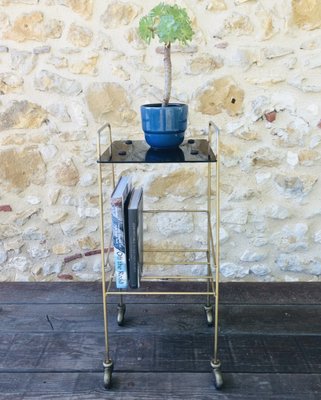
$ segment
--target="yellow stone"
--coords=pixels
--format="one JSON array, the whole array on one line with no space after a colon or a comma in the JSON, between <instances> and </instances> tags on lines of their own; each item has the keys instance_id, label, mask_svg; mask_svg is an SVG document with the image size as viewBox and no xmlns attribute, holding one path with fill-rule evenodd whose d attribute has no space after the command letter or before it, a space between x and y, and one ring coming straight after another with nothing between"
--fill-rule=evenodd
<instances>
[{"instance_id":1,"label":"yellow stone","mask_svg":"<svg viewBox=\"0 0 321 400\"><path fill-rule=\"evenodd\" d=\"M165 177L157 177L151 184L147 190L147 195L153 197L161 197L165 195L170 194L185 197L198 196L199 194L198 187L197 183L199 179L199 173L188 170L184 170L180 171L176 171L171 173Z\"/></svg>"},{"instance_id":2,"label":"yellow stone","mask_svg":"<svg viewBox=\"0 0 321 400\"><path fill-rule=\"evenodd\" d=\"M294 23L300 27L307 30L312 30L321 27L321 4L320 0L292 0L292 5L293 17Z\"/></svg>"},{"instance_id":3,"label":"yellow stone","mask_svg":"<svg viewBox=\"0 0 321 400\"><path fill-rule=\"evenodd\" d=\"M39 41L44 41L48 38L60 38L62 33L63 25L62 21L54 20L50 20L47 22L44 21L44 16L42 12L37 11L28 14L24 14L16 19L11 27L3 33L3 38L16 41L21 42L32 40Z\"/></svg>"},{"instance_id":4,"label":"yellow stone","mask_svg":"<svg viewBox=\"0 0 321 400\"><path fill-rule=\"evenodd\" d=\"M68 4L73 11L83 16L87 19L91 17L93 12L93 0L67 0L68 2Z\"/></svg>"},{"instance_id":5,"label":"yellow stone","mask_svg":"<svg viewBox=\"0 0 321 400\"><path fill-rule=\"evenodd\" d=\"M8 129L30 129L39 128L46 119L48 115L47 111L37 104L26 101L14 101L8 109L2 113L0 113L0 131Z\"/></svg>"},{"instance_id":6,"label":"yellow stone","mask_svg":"<svg viewBox=\"0 0 321 400\"><path fill-rule=\"evenodd\" d=\"M302 164L303 163L314 161L319 159L320 158L320 154L318 151L310 149L303 149L299 151L299 156L298 154L299 160Z\"/></svg>"},{"instance_id":7,"label":"yellow stone","mask_svg":"<svg viewBox=\"0 0 321 400\"><path fill-rule=\"evenodd\" d=\"M93 75L97 73L96 64L97 66L98 59L98 55L94 55L92 56L87 58L86 60L71 64L68 68L70 72L77 74L86 74Z\"/></svg>"},{"instance_id":8,"label":"yellow stone","mask_svg":"<svg viewBox=\"0 0 321 400\"><path fill-rule=\"evenodd\" d=\"M254 28L248 16L239 14L238 13L234 13L226 19L224 25L224 31L227 33L233 33L239 36L242 35L248 35L252 33Z\"/></svg>"},{"instance_id":9,"label":"yellow stone","mask_svg":"<svg viewBox=\"0 0 321 400\"><path fill-rule=\"evenodd\" d=\"M20 146L26 143L26 135L24 134L18 134L12 135L12 134L8 136L3 138L2 142L1 140L2 145L18 145Z\"/></svg>"},{"instance_id":10,"label":"yellow stone","mask_svg":"<svg viewBox=\"0 0 321 400\"><path fill-rule=\"evenodd\" d=\"M79 174L77 169L72 160L70 159L56 166L55 171L56 182L61 185L64 186L74 186L78 183L79 179Z\"/></svg>"},{"instance_id":11,"label":"yellow stone","mask_svg":"<svg viewBox=\"0 0 321 400\"><path fill-rule=\"evenodd\" d=\"M230 77L226 76L208 83L205 88L199 91L196 96L197 103L196 110L204 114L213 115L220 113L224 110L230 115L233 116L242 113L242 109L244 97L244 91L238 87L234 80Z\"/></svg>"},{"instance_id":12,"label":"yellow stone","mask_svg":"<svg viewBox=\"0 0 321 400\"><path fill-rule=\"evenodd\" d=\"M15 189L19 191L26 189L31 183L38 184L44 184L45 182L46 167L40 154L39 151L31 147L27 147L21 150L10 149L0 152L0 182L2 183L3 187L9 190Z\"/></svg>"},{"instance_id":13,"label":"yellow stone","mask_svg":"<svg viewBox=\"0 0 321 400\"><path fill-rule=\"evenodd\" d=\"M191 60L188 66L188 73L195 75L199 74L212 72L217 69L222 67L223 65L223 60L219 57L214 57L207 54L203 54L201 55L196 57Z\"/></svg>"},{"instance_id":14,"label":"yellow stone","mask_svg":"<svg viewBox=\"0 0 321 400\"><path fill-rule=\"evenodd\" d=\"M8 93L17 92L21 92L22 87L24 83L24 81L22 77L18 77L18 76L12 73L4 73L0 74L0 94L3 95Z\"/></svg>"},{"instance_id":15,"label":"yellow stone","mask_svg":"<svg viewBox=\"0 0 321 400\"><path fill-rule=\"evenodd\" d=\"M122 2L117 1L109 4L104 14L102 15L101 20L103 24L106 29L117 28L121 26L130 24L137 16L139 12L139 8L133 4Z\"/></svg>"},{"instance_id":16,"label":"yellow stone","mask_svg":"<svg viewBox=\"0 0 321 400\"><path fill-rule=\"evenodd\" d=\"M137 115L135 111L131 109L131 102L125 89L117 83L94 83L89 86L86 97L88 107L97 122L107 121L117 126L126 126L134 120Z\"/></svg>"},{"instance_id":17,"label":"yellow stone","mask_svg":"<svg viewBox=\"0 0 321 400\"><path fill-rule=\"evenodd\" d=\"M65 245L66 244L57 244L52 247L52 252L57 255L62 255L67 254L71 252L71 248L70 247Z\"/></svg>"},{"instance_id":18,"label":"yellow stone","mask_svg":"<svg viewBox=\"0 0 321 400\"><path fill-rule=\"evenodd\" d=\"M93 37L93 34L91 30L87 28L77 25L75 23L71 24L68 33L68 39L74 46L79 47L84 47L88 46L91 42Z\"/></svg>"},{"instance_id":19,"label":"yellow stone","mask_svg":"<svg viewBox=\"0 0 321 400\"><path fill-rule=\"evenodd\" d=\"M98 244L90 237L88 236L78 240L78 244L81 249L84 250L94 250L98 248Z\"/></svg>"},{"instance_id":20,"label":"yellow stone","mask_svg":"<svg viewBox=\"0 0 321 400\"><path fill-rule=\"evenodd\" d=\"M207 10L214 12L223 11L227 9L227 7L225 1L226 0L210 0L207 5Z\"/></svg>"}]
</instances>

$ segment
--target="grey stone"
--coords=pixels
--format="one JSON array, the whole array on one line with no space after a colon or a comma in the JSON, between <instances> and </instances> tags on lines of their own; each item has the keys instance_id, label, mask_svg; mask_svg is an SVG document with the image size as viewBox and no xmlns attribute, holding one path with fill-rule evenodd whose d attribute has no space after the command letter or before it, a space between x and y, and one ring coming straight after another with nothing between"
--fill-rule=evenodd
<instances>
[{"instance_id":1,"label":"grey stone","mask_svg":"<svg viewBox=\"0 0 321 400\"><path fill-rule=\"evenodd\" d=\"M156 226L158 231L164 236L171 236L177 234L183 234L190 233L194 231L194 225L192 215L187 213L172 213L166 214L162 213L156 216Z\"/></svg>"},{"instance_id":2,"label":"grey stone","mask_svg":"<svg viewBox=\"0 0 321 400\"><path fill-rule=\"evenodd\" d=\"M4 240L5 239L14 237L19 235L20 234L20 230L14 226L9 224L0 224L0 240Z\"/></svg>"},{"instance_id":3,"label":"grey stone","mask_svg":"<svg viewBox=\"0 0 321 400\"><path fill-rule=\"evenodd\" d=\"M38 214L39 210L38 208L30 208L17 214L14 220L15 224L18 226L22 226L26 224L31 218L33 216L37 214Z\"/></svg>"},{"instance_id":4,"label":"grey stone","mask_svg":"<svg viewBox=\"0 0 321 400\"><path fill-rule=\"evenodd\" d=\"M274 181L279 192L286 197L300 197L310 192L313 186L319 178L312 176L289 176L282 174L277 174L274 179Z\"/></svg>"},{"instance_id":5,"label":"grey stone","mask_svg":"<svg viewBox=\"0 0 321 400\"><path fill-rule=\"evenodd\" d=\"M25 257L21 256L22 257L14 257L9 261L8 265L10 268L14 268L22 272L26 272L31 266L31 264L29 260Z\"/></svg>"},{"instance_id":6,"label":"grey stone","mask_svg":"<svg viewBox=\"0 0 321 400\"><path fill-rule=\"evenodd\" d=\"M307 236L308 228L307 224L303 223L298 223L294 225L288 225L284 226L282 230L272 235L272 242L283 252L289 253L295 251L302 250L306 250L308 247L308 238Z\"/></svg>"},{"instance_id":7,"label":"grey stone","mask_svg":"<svg viewBox=\"0 0 321 400\"><path fill-rule=\"evenodd\" d=\"M265 146L257 149L248 151L244 157L241 162L241 166L243 170L248 170L254 167L272 167L280 165L284 157L281 151L273 150L269 147Z\"/></svg>"},{"instance_id":8,"label":"grey stone","mask_svg":"<svg viewBox=\"0 0 321 400\"><path fill-rule=\"evenodd\" d=\"M258 262L264 260L267 256L267 254L265 253L257 253L254 251L249 250L251 249L246 249L242 255L241 254L240 260L244 262Z\"/></svg>"},{"instance_id":9,"label":"grey stone","mask_svg":"<svg viewBox=\"0 0 321 400\"><path fill-rule=\"evenodd\" d=\"M0 244L0 265L4 263L7 259L7 252L4 248L3 245Z\"/></svg>"},{"instance_id":10,"label":"grey stone","mask_svg":"<svg viewBox=\"0 0 321 400\"><path fill-rule=\"evenodd\" d=\"M72 222L68 223L63 223L60 225L64 235L67 236L73 236L85 226L79 222Z\"/></svg>"},{"instance_id":11,"label":"grey stone","mask_svg":"<svg viewBox=\"0 0 321 400\"><path fill-rule=\"evenodd\" d=\"M40 232L38 227L27 227L22 234L22 239L25 240L34 240L41 241L45 240L45 235L41 232Z\"/></svg>"},{"instance_id":12,"label":"grey stone","mask_svg":"<svg viewBox=\"0 0 321 400\"><path fill-rule=\"evenodd\" d=\"M309 273L313 275L320 276L321 274L321 261L319 260L314 259L311 263L311 265L307 268L305 270L306 273Z\"/></svg>"},{"instance_id":13,"label":"grey stone","mask_svg":"<svg viewBox=\"0 0 321 400\"><path fill-rule=\"evenodd\" d=\"M32 205L36 205L41 203L41 201L38 197L34 196L27 196L26 199L28 203Z\"/></svg>"},{"instance_id":14,"label":"grey stone","mask_svg":"<svg viewBox=\"0 0 321 400\"><path fill-rule=\"evenodd\" d=\"M98 217L99 213L99 209L97 208L92 207L88 207L82 208L84 207L79 207L77 210L79 217L83 219L86 218L94 218Z\"/></svg>"},{"instance_id":15,"label":"grey stone","mask_svg":"<svg viewBox=\"0 0 321 400\"><path fill-rule=\"evenodd\" d=\"M37 61L37 56L31 52L25 51L12 50L10 51L11 59L11 68L23 75L26 75L33 71L36 65Z\"/></svg>"},{"instance_id":16,"label":"grey stone","mask_svg":"<svg viewBox=\"0 0 321 400\"><path fill-rule=\"evenodd\" d=\"M69 114L68 113L66 105L63 103L54 103L47 107L48 112L52 115L58 119L62 122L70 122L71 120L71 118Z\"/></svg>"},{"instance_id":17,"label":"grey stone","mask_svg":"<svg viewBox=\"0 0 321 400\"><path fill-rule=\"evenodd\" d=\"M265 246L270 243L269 242L267 238L265 237L256 237L250 242L254 245L253 246L257 247L261 247Z\"/></svg>"},{"instance_id":18,"label":"grey stone","mask_svg":"<svg viewBox=\"0 0 321 400\"><path fill-rule=\"evenodd\" d=\"M314 242L317 243L321 243L321 230L320 230L316 232L315 231L314 238Z\"/></svg>"},{"instance_id":19,"label":"grey stone","mask_svg":"<svg viewBox=\"0 0 321 400\"><path fill-rule=\"evenodd\" d=\"M303 270L301 259L298 255L286 254L280 254L276 259L276 263L279 268L283 271L300 272L304 271Z\"/></svg>"},{"instance_id":20,"label":"grey stone","mask_svg":"<svg viewBox=\"0 0 321 400\"><path fill-rule=\"evenodd\" d=\"M92 185L97 181L97 177L96 174L95 174L88 172L84 174L80 177L80 185L83 187L87 187Z\"/></svg>"},{"instance_id":21,"label":"grey stone","mask_svg":"<svg viewBox=\"0 0 321 400\"><path fill-rule=\"evenodd\" d=\"M294 167L295 166L299 163L299 158L298 153L295 153L291 151L288 151L287 156L287 163L292 166Z\"/></svg>"},{"instance_id":22,"label":"grey stone","mask_svg":"<svg viewBox=\"0 0 321 400\"><path fill-rule=\"evenodd\" d=\"M41 54L50 53L51 49L51 46L46 45L44 46L40 46L33 49L33 53L36 54Z\"/></svg>"},{"instance_id":23,"label":"grey stone","mask_svg":"<svg viewBox=\"0 0 321 400\"><path fill-rule=\"evenodd\" d=\"M306 58L304 64L310 69L319 68L321 65L321 57L318 53L318 55L314 55L314 56L307 59Z\"/></svg>"},{"instance_id":24,"label":"grey stone","mask_svg":"<svg viewBox=\"0 0 321 400\"><path fill-rule=\"evenodd\" d=\"M49 250L43 246L41 245L35 245L31 244L27 251L29 251L28 252L32 258L43 259L43 258L47 258L50 254Z\"/></svg>"},{"instance_id":25,"label":"grey stone","mask_svg":"<svg viewBox=\"0 0 321 400\"><path fill-rule=\"evenodd\" d=\"M257 121L258 119L262 118L264 114L270 111L272 111L271 104L271 100L266 96L262 95L257 97L251 102L251 107L252 119L253 121Z\"/></svg>"},{"instance_id":26,"label":"grey stone","mask_svg":"<svg viewBox=\"0 0 321 400\"><path fill-rule=\"evenodd\" d=\"M56 155L58 150L56 146L52 144L47 144L49 145L41 145L39 149L43 159L46 162L51 160L54 159L55 155Z\"/></svg>"},{"instance_id":27,"label":"grey stone","mask_svg":"<svg viewBox=\"0 0 321 400\"><path fill-rule=\"evenodd\" d=\"M306 93L320 93L321 91L321 84L319 78L311 77L312 76L297 75L297 76L289 78L288 81L289 84L301 90Z\"/></svg>"},{"instance_id":28,"label":"grey stone","mask_svg":"<svg viewBox=\"0 0 321 400\"><path fill-rule=\"evenodd\" d=\"M271 46L269 47L264 49L264 54L267 59L272 59L285 56L286 55L293 54L294 52L294 50L290 48L286 48L277 46Z\"/></svg>"},{"instance_id":29,"label":"grey stone","mask_svg":"<svg viewBox=\"0 0 321 400\"><path fill-rule=\"evenodd\" d=\"M267 266L262 264L256 264L250 267L250 272L258 276L263 276L267 275L271 273L271 269Z\"/></svg>"},{"instance_id":30,"label":"grey stone","mask_svg":"<svg viewBox=\"0 0 321 400\"><path fill-rule=\"evenodd\" d=\"M257 172L255 175L256 181L258 185L260 185L264 184L270 179L272 175L271 172Z\"/></svg>"},{"instance_id":31,"label":"grey stone","mask_svg":"<svg viewBox=\"0 0 321 400\"><path fill-rule=\"evenodd\" d=\"M75 96L79 95L82 91L82 87L80 83L73 79L68 79L61 76L55 73L50 72L46 70L41 70L36 74L34 83L37 90L49 92L53 92L57 93L71 96Z\"/></svg>"},{"instance_id":32,"label":"grey stone","mask_svg":"<svg viewBox=\"0 0 321 400\"><path fill-rule=\"evenodd\" d=\"M311 138L310 142L309 147L312 149L318 146L321 142L321 135L313 135Z\"/></svg>"},{"instance_id":33,"label":"grey stone","mask_svg":"<svg viewBox=\"0 0 321 400\"><path fill-rule=\"evenodd\" d=\"M68 113L75 124L80 127L84 127L88 126L88 121L86 116L85 111L84 105L78 102L74 101L72 101L68 108Z\"/></svg>"},{"instance_id":34,"label":"grey stone","mask_svg":"<svg viewBox=\"0 0 321 400\"><path fill-rule=\"evenodd\" d=\"M76 272L79 272L84 270L87 266L87 262L83 260L78 262L77 262L72 265L72 270Z\"/></svg>"},{"instance_id":35,"label":"grey stone","mask_svg":"<svg viewBox=\"0 0 321 400\"><path fill-rule=\"evenodd\" d=\"M227 278L243 278L249 274L249 267L245 267L234 264L235 263L225 262L227 263L222 263L220 267L220 271L223 276Z\"/></svg>"},{"instance_id":36,"label":"grey stone","mask_svg":"<svg viewBox=\"0 0 321 400\"><path fill-rule=\"evenodd\" d=\"M242 208L238 207L239 208L234 208L233 210L225 212L222 213L222 223L240 225L244 225L247 223L248 217L248 211L246 208Z\"/></svg>"},{"instance_id":37,"label":"grey stone","mask_svg":"<svg viewBox=\"0 0 321 400\"><path fill-rule=\"evenodd\" d=\"M288 218L290 215L289 210L286 208L280 205L276 204L272 204L265 208L265 210L264 215L270 218L283 220L284 219Z\"/></svg>"},{"instance_id":38,"label":"grey stone","mask_svg":"<svg viewBox=\"0 0 321 400\"><path fill-rule=\"evenodd\" d=\"M43 272L44 276L52 275L53 274L57 274L61 273L63 264L62 261L58 260L59 261L49 261L49 260L45 262L43 268Z\"/></svg>"}]
</instances>

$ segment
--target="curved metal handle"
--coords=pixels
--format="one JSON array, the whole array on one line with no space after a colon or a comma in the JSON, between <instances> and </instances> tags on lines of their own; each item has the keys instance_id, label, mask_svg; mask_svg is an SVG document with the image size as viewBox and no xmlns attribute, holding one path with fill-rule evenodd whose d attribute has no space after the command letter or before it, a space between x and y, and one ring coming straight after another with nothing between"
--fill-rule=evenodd
<instances>
[{"instance_id":1,"label":"curved metal handle","mask_svg":"<svg viewBox=\"0 0 321 400\"><path fill-rule=\"evenodd\" d=\"M217 126L213 121L209 121L209 137L208 139L209 143L209 147L212 140L212 136L213 130L215 131L216 135L216 159L218 158L219 154L219 142L220 130Z\"/></svg>"},{"instance_id":2,"label":"curved metal handle","mask_svg":"<svg viewBox=\"0 0 321 400\"><path fill-rule=\"evenodd\" d=\"M105 124L98 129L97 134L97 154L98 160L100 159L101 155L101 134L107 127L109 131L109 136L110 146L112 146L112 135L111 126L107 121Z\"/></svg>"}]
</instances>

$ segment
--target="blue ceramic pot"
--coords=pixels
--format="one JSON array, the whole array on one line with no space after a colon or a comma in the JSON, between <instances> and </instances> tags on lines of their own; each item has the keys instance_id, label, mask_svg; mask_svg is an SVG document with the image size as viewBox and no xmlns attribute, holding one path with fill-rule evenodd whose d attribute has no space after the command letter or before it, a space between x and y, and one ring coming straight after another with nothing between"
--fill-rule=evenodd
<instances>
[{"instance_id":1,"label":"blue ceramic pot","mask_svg":"<svg viewBox=\"0 0 321 400\"><path fill-rule=\"evenodd\" d=\"M145 140L152 148L159 149L168 149L178 147L183 141L185 132L187 125L188 106L185 104L172 103L164 107L160 104L152 104L142 105L141 108L142 128L145 134Z\"/></svg>"}]
</instances>

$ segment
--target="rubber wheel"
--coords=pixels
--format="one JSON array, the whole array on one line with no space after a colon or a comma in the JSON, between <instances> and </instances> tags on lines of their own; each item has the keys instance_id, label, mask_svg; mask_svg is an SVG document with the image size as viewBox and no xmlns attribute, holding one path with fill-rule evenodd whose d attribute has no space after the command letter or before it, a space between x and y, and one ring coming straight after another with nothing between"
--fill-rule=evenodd
<instances>
[{"instance_id":1,"label":"rubber wheel","mask_svg":"<svg viewBox=\"0 0 321 400\"><path fill-rule=\"evenodd\" d=\"M204 306L204 307L206 314L207 324L209 327L213 326L213 309L212 307Z\"/></svg>"},{"instance_id":2,"label":"rubber wheel","mask_svg":"<svg viewBox=\"0 0 321 400\"><path fill-rule=\"evenodd\" d=\"M122 305L118 305L117 310L118 308L117 317L117 323L120 327L121 326L124 324L124 320L126 309L126 305L124 304Z\"/></svg>"},{"instance_id":3,"label":"rubber wheel","mask_svg":"<svg viewBox=\"0 0 321 400\"><path fill-rule=\"evenodd\" d=\"M104 373L104 385L105 389L109 389L111 388L112 380L112 373L111 368L105 368Z\"/></svg>"},{"instance_id":4,"label":"rubber wheel","mask_svg":"<svg viewBox=\"0 0 321 400\"><path fill-rule=\"evenodd\" d=\"M221 390L223 386L223 380L221 371L218 369L213 369L214 385L217 390Z\"/></svg>"}]
</instances>

